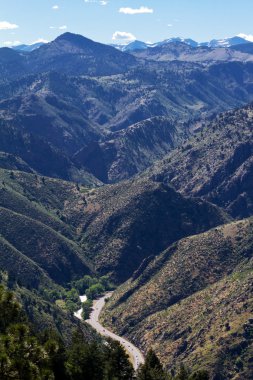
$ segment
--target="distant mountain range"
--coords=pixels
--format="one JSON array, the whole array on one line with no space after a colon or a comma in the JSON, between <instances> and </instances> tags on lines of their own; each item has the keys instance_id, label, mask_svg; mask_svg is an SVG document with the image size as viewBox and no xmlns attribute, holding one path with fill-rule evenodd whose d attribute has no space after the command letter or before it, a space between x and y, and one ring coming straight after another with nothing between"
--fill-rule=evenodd
<instances>
[{"instance_id":1,"label":"distant mountain range","mask_svg":"<svg viewBox=\"0 0 253 380\"><path fill-rule=\"evenodd\" d=\"M171 38L166 40L154 43L146 43L142 41L135 40L126 45L111 45L118 49L125 52L139 50L143 50L156 47L178 42L187 44L192 47L208 47L212 48L223 47L231 47L237 45L243 44L247 44L252 41L250 37L241 33L240 35L228 38L220 39L214 39L210 41L206 42L197 42L192 39L188 38L187 39L178 37Z\"/></svg>"},{"instance_id":2,"label":"distant mountain range","mask_svg":"<svg viewBox=\"0 0 253 380\"><path fill-rule=\"evenodd\" d=\"M46 43L42 42L36 42L38 43L30 44L31 45L26 44L22 44L17 46L13 46L12 48L17 51L30 52L31 52L37 49Z\"/></svg>"},{"instance_id":3,"label":"distant mountain range","mask_svg":"<svg viewBox=\"0 0 253 380\"><path fill-rule=\"evenodd\" d=\"M178 145L189 128L183 124L188 120L224 111L233 107L239 107L253 100L253 47L251 43L225 48L194 47L178 42L134 52L130 54L90 40L82 36L66 33L53 41L27 53L7 48L0 49L0 114L1 118L0 141L0 151L16 156L23 160L27 167L43 175L81 182L87 184L112 183L129 178L145 169ZM143 58L147 66L143 68Z\"/></svg>"},{"instance_id":4,"label":"distant mountain range","mask_svg":"<svg viewBox=\"0 0 253 380\"><path fill-rule=\"evenodd\" d=\"M252 38L250 36L243 34L239 34L239 35L232 37L221 39L215 39L205 42L198 42L190 38L173 37L165 40L154 43L147 43L142 41L136 40L131 42L127 44L110 44L115 48L124 52L139 50L143 50L156 47L165 45L167 44L179 42L184 43L192 47L209 47L213 48L222 47L231 47L236 45L247 44L250 42L253 42ZM12 46L13 49L17 51L31 52L44 45L45 45L45 42L39 42L32 44L23 44L16 46Z\"/></svg>"}]
</instances>

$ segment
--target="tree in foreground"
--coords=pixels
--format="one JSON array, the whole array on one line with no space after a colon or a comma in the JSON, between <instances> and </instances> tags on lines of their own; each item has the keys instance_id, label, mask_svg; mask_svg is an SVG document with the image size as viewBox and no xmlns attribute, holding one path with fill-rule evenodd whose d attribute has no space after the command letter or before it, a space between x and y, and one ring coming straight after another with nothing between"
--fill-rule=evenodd
<instances>
[{"instance_id":1,"label":"tree in foreground","mask_svg":"<svg viewBox=\"0 0 253 380\"><path fill-rule=\"evenodd\" d=\"M96 343L84 344L82 335L76 332L73 337L71 346L67 352L67 360L65 364L66 370L68 377L72 380L98 380L103 379L103 358L102 353L100 347Z\"/></svg>"},{"instance_id":2,"label":"tree in foreground","mask_svg":"<svg viewBox=\"0 0 253 380\"><path fill-rule=\"evenodd\" d=\"M104 356L105 368L104 380L129 380L133 379L134 373L133 367L130 362L127 354L124 349L118 341L109 340L106 344L106 348Z\"/></svg>"},{"instance_id":3,"label":"tree in foreground","mask_svg":"<svg viewBox=\"0 0 253 380\"><path fill-rule=\"evenodd\" d=\"M140 367L137 374L137 380L165 380L169 377L167 377L162 365L153 350L150 350L147 354L146 359L144 364L140 366Z\"/></svg>"}]
</instances>

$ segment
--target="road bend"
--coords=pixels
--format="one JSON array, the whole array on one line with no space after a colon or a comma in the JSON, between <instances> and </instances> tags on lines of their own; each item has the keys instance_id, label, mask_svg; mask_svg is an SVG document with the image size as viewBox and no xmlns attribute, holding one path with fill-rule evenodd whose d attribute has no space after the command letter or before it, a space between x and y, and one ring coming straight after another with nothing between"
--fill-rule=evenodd
<instances>
[{"instance_id":1,"label":"road bend","mask_svg":"<svg viewBox=\"0 0 253 380\"><path fill-rule=\"evenodd\" d=\"M105 300L112 296L112 292L105 295L99 299L94 301L91 314L89 319L84 322L88 323L91 326L101 335L105 337L108 337L121 343L125 350L129 356L134 367L135 372L138 369L139 365L144 363L144 357L141 351L134 345L130 342L124 338L119 336L102 326L99 321L99 317L104 306L106 301ZM77 318L82 319L82 308L74 314ZM87 298L80 296L81 302L85 302Z\"/></svg>"}]
</instances>

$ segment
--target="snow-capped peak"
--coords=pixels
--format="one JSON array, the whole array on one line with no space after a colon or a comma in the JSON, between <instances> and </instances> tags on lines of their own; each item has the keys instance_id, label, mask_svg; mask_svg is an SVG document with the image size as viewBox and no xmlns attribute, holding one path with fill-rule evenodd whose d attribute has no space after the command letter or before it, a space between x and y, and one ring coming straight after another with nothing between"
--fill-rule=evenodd
<instances>
[{"instance_id":1,"label":"snow-capped peak","mask_svg":"<svg viewBox=\"0 0 253 380\"><path fill-rule=\"evenodd\" d=\"M253 42L253 35L249 35L241 33L237 35L239 37L246 40L246 41Z\"/></svg>"}]
</instances>

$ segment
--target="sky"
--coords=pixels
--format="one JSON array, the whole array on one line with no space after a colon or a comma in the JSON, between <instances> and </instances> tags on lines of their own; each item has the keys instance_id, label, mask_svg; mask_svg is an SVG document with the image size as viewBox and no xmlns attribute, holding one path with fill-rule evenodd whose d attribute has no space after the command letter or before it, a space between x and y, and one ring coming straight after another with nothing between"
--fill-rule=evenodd
<instances>
[{"instance_id":1,"label":"sky","mask_svg":"<svg viewBox=\"0 0 253 380\"><path fill-rule=\"evenodd\" d=\"M66 31L81 34L96 41L104 43L126 43L136 39L147 42L155 42L174 37L191 38L199 42L208 41L215 38L222 38L234 36L242 33L253 36L253 25L252 21L253 9L253 0L123 0L0 0L0 46L8 46L22 44L29 44L39 41L50 41Z\"/></svg>"}]
</instances>

